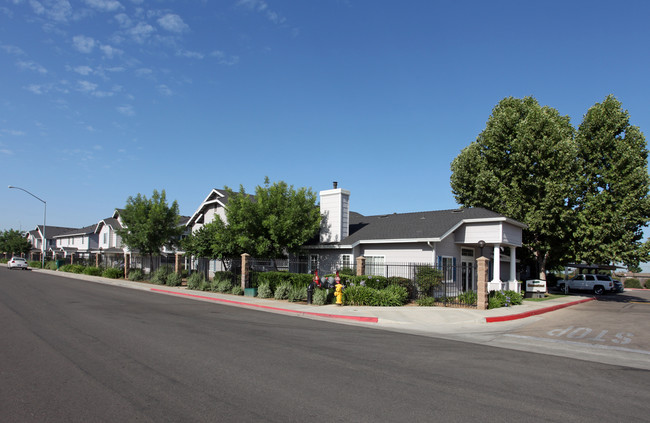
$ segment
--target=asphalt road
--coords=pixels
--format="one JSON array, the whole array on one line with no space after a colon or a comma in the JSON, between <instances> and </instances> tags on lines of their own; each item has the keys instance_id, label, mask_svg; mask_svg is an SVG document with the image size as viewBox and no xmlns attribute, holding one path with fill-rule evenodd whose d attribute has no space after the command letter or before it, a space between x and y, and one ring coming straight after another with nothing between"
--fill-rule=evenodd
<instances>
[{"instance_id":1,"label":"asphalt road","mask_svg":"<svg viewBox=\"0 0 650 423\"><path fill-rule=\"evenodd\" d=\"M48 275L0 268L0 399L0 420L4 422L259 421L281 422L384 421L585 421L647 421L650 412L648 371L460 342L332 323L201 302Z\"/></svg>"}]
</instances>

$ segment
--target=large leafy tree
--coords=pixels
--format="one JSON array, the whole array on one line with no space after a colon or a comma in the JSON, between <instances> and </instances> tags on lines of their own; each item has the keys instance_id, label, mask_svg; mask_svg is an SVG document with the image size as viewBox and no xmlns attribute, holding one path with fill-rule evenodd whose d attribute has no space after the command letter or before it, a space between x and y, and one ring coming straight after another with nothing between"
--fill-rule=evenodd
<instances>
[{"instance_id":1,"label":"large leafy tree","mask_svg":"<svg viewBox=\"0 0 650 423\"><path fill-rule=\"evenodd\" d=\"M316 204L316 195L311 189L303 188L297 189L281 181L271 185L267 177L263 186L257 186L254 196L247 194L242 186L238 193L226 187L228 193L228 203L226 209L226 222L219 218L204 226L204 232L198 231L193 236L197 245L207 238L212 240L210 256L221 259L234 257L246 252L260 258L277 258L286 257L286 253L298 251L301 246L316 234L320 226L320 212Z\"/></svg>"},{"instance_id":2,"label":"large leafy tree","mask_svg":"<svg viewBox=\"0 0 650 423\"><path fill-rule=\"evenodd\" d=\"M27 254L31 250L32 246L31 244L20 231L12 229L3 231L0 235L0 251L13 254Z\"/></svg>"},{"instance_id":3,"label":"large leafy tree","mask_svg":"<svg viewBox=\"0 0 650 423\"><path fill-rule=\"evenodd\" d=\"M523 245L536 261L541 278L545 278L545 269L561 262L567 256L574 212L570 206L577 168L576 159L576 148L573 141L574 131L568 116L561 116L557 110L546 106L541 106L532 96L521 99L510 97L499 102L493 110L484 129L473 143L461 151L451 164L451 186L457 202L466 207L483 207L520 221L529 226L523 232Z\"/></svg>"},{"instance_id":4,"label":"large leafy tree","mask_svg":"<svg viewBox=\"0 0 650 423\"><path fill-rule=\"evenodd\" d=\"M144 255L152 256L159 253L164 245L174 243L183 231L183 227L179 225L179 208L176 201L168 205L165 191L159 192L154 189L152 197L148 198L140 193L135 197L130 196L121 214L124 228L118 231L123 241L131 250L135 250Z\"/></svg>"},{"instance_id":5,"label":"large leafy tree","mask_svg":"<svg viewBox=\"0 0 650 423\"><path fill-rule=\"evenodd\" d=\"M576 206L577 218L573 242L576 249L576 259L590 263L621 263L637 267L640 261L648 261L648 247L643 242L643 229L650 218L650 199L648 195L650 184L647 163L648 152L644 136L638 127L630 125L628 113L614 96L610 95L601 103L597 103L589 109L578 129L576 139L580 172L576 189Z\"/></svg>"}]
</instances>

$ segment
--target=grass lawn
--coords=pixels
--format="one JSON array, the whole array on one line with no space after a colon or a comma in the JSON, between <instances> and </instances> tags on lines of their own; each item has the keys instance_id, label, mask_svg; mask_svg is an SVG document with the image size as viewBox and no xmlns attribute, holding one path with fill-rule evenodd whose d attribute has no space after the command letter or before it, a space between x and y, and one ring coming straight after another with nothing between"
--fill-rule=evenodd
<instances>
[{"instance_id":1,"label":"grass lawn","mask_svg":"<svg viewBox=\"0 0 650 423\"><path fill-rule=\"evenodd\" d=\"M567 295L559 294L546 294L544 298L524 298L524 301L537 301L535 302L550 300L556 298L561 298L566 296Z\"/></svg>"}]
</instances>

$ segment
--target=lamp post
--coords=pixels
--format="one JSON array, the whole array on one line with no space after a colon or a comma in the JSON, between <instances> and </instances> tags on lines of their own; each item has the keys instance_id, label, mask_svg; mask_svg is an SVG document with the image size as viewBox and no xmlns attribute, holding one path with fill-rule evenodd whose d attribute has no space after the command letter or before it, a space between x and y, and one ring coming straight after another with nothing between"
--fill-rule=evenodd
<instances>
[{"instance_id":1,"label":"lamp post","mask_svg":"<svg viewBox=\"0 0 650 423\"><path fill-rule=\"evenodd\" d=\"M9 184L8 188L13 189L18 189L23 191L40 201L44 204L44 221L43 219L42 245L41 268L44 269L45 258L46 246L46 201L45 201L28 191L22 188L10 185Z\"/></svg>"}]
</instances>

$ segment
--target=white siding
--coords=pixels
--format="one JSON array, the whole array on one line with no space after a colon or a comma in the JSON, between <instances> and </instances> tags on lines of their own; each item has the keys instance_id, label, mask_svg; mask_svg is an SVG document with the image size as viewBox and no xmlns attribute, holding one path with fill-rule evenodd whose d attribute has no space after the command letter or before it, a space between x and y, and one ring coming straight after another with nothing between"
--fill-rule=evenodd
<instances>
[{"instance_id":1,"label":"white siding","mask_svg":"<svg viewBox=\"0 0 650 423\"><path fill-rule=\"evenodd\" d=\"M432 249L426 244L408 243L410 244L386 244L364 245L361 254L364 256L385 256L385 263L434 263Z\"/></svg>"}]
</instances>

